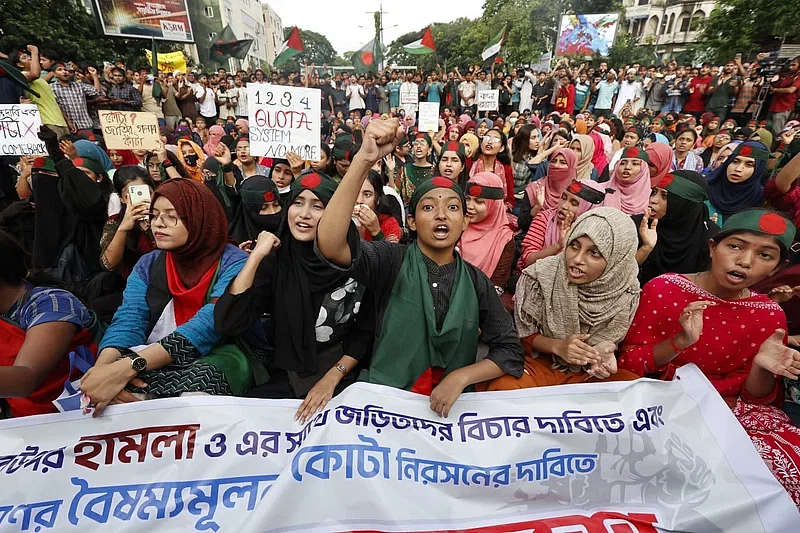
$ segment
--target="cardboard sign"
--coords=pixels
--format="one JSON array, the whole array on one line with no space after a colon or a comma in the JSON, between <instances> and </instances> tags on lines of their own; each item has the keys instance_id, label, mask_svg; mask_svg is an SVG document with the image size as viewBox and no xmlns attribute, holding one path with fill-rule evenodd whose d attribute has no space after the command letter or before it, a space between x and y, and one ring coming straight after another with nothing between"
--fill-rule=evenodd
<instances>
[{"instance_id":1,"label":"cardboard sign","mask_svg":"<svg viewBox=\"0 0 800 533\"><path fill-rule=\"evenodd\" d=\"M439 132L439 103L433 102L422 102L419 104L418 123L419 131L424 132Z\"/></svg>"},{"instance_id":2,"label":"cardboard sign","mask_svg":"<svg viewBox=\"0 0 800 533\"><path fill-rule=\"evenodd\" d=\"M158 148L160 143L160 130L157 118L155 113L98 110L98 112L106 147L110 149L133 150L154 150Z\"/></svg>"},{"instance_id":3,"label":"cardboard sign","mask_svg":"<svg viewBox=\"0 0 800 533\"><path fill-rule=\"evenodd\" d=\"M400 101L401 105L415 105L419 103L419 95L417 91L414 87L406 88L401 87L400 92Z\"/></svg>"},{"instance_id":4,"label":"cardboard sign","mask_svg":"<svg viewBox=\"0 0 800 533\"><path fill-rule=\"evenodd\" d=\"M279 158L285 158L288 152L295 152L303 159L309 161L319 161L321 146L320 138L321 122L321 91L317 89L290 87L267 84L249 84L247 88L248 94L250 150L252 155Z\"/></svg>"},{"instance_id":5,"label":"cardboard sign","mask_svg":"<svg viewBox=\"0 0 800 533\"><path fill-rule=\"evenodd\" d=\"M41 120L38 108L35 104L0 104L0 156L47 155L47 151L44 144L38 137L38 133L41 126Z\"/></svg>"},{"instance_id":6,"label":"cardboard sign","mask_svg":"<svg viewBox=\"0 0 800 533\"><path fill-rule=\"evenodd\" d=\"M494 111L498 110L499 102L499 91L495 89L496 90L488 90L478 91L477 95L478 97L478 111Z\"/></svg>"}]
</instances>

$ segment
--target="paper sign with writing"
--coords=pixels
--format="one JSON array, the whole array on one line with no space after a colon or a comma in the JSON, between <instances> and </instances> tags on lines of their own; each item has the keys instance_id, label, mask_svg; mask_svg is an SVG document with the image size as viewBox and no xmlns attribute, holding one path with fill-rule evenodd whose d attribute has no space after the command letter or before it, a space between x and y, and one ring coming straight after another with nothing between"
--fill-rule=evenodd
<instances>
[{"instance_id":1,"label":"paper sign with writing","mask_svg":"<svg viewBox=\"0 0 800 533\"><path fill-rule=\"evenodd\" d=\"M317 89L290 87L268 84L247 84L248 94L250 150L251 155L279 158L285 158L288 152L295 152L304 160L316 161L320 160L321 98L321 91Z\"/></svg>"},{"instance_id":2,"label":"paper sign with writing","mask_svg":"<svg viewBox=\"0 0 800 533\"><path fill-rule=\"evenodd\" d=\"M0 104L0 156L46 155L47 151L43 142L39 140L38 133L41 126L41 120L39 110L35 104Z\"/></svg>"},{"instance_id":3,"label":"paper sign with writing","mask_svg":"<svg viewBox=\"0 0 800 533\"><path fill-rule=\"evenodd\" d=\"M160 140L160 130L157 118L155 113L98 110L98 112L106 147L110 149L137 150L153 150L158 148Z\"/></svg>"},{"instance_id":4,"label":"paper sign with writing","mask_svg":"<svg viewBox=\"0 0 800 533\"><path fill-rule=\"evenodd\" d=\"M488 90L478 91L478 111L494 111L498 110L499 98L499 91L495 89L496 90Z\"/></svg>"},{"instance_id":5,"label":"paper sign with writing","mask_svg":"<svg viewBox=\"0 0 800 533\"><path fill-rule=\"evenodd\" d=\"M419 94L417 90L412 86L410 87L401 87L400 92L400 101L401 105L414 105L418 104L419 100Z\"/></svg>"},{"instance_id":6,"label":"paper sign with writing","mask_svg":"<svg viewBox=\"0 0 800 533\"><path fill-rule=\"evenodd\" d=\"M599 383L492 393L467 393L460 396L446 419L432 412L428 397L363 382L350 386L302 425L293 418L301 401L208 396L147 401L111 406L101 417L81 416L80 411L0 421L0 531L49 533L208 532L260 533L297 531L327 533L350 531L396 532L547 533L668 532L785 533L798 531L799 513L721 397L694 365L679 369L678 380Z\"/></svg>"},{"instance_id":7,"label":"paper sign with writing","mask_svg":"<svg viewBox=\"0 0 800 533\"><path fill-rule=\"evenodd\" d=\"M439 128L439 103L433 102L422 102L419 104L418 121L418 125L419 131L426 132L438 132Z\"/></svg>"}]
</instances>

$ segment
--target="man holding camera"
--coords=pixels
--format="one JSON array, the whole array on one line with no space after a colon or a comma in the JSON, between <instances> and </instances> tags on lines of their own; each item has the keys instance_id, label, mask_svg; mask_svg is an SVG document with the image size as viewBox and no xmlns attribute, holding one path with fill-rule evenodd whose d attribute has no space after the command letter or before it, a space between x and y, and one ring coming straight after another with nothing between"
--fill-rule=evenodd
<instances>
[{"instance_id":1,"label":"man holding camera","mask_svg":"<svg viewBox=\"0 0 800 533\"><path fill-rule=\"evenodd\" d=\"M800 55L790 61L788 65L788 71L780 73L778 79L770 84L770 91L773 95L769 108L769 113L768 118L772 123L772 131L777 135L781 132L789 117L793 112L797 100L800 95L797 90L800 89Z\"/></svg>"}]
</instances>

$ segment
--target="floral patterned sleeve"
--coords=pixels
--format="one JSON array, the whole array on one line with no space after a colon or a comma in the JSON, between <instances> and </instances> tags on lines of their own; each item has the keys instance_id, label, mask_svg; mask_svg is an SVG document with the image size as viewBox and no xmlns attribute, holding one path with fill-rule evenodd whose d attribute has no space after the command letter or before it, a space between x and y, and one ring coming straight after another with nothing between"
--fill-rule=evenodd
<instances>
[{"instance_id":1,"label":"floral patterned sleeve","mask_svg":"<svg viewBox=\"0 0 800 533\"><path fill-rule=\"evenodd\" d=\"M108 262L106 258L106 251L113 239L121 223L120 217L117 214L107 219L104 225L100 242L101 249L100 260L101 266L106 270L111 271L115 271L118 267L112 267Z\"/></svg>"}]
</instances>

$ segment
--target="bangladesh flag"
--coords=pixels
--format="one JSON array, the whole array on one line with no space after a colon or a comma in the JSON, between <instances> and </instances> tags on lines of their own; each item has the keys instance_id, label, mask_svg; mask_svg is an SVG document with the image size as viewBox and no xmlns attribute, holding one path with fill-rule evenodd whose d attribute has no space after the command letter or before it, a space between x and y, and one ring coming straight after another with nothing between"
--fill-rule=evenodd
<instances>
[{"instance_id":1,"label":"bangladesh flag","mask_svg":"<svg viewBox=\"0 0 800 533\"><path fill-rule=\"evenodd\" d=\"M405 52L412 55L420 55L429 54L435 52L436 48L430 26L425 31L421 39L408 44L403 47Z\"/></svg>"},{"instance_id":2,"label":"bangladesh flag","mask_svg":"<svg viewBox=\"0 0 800 533\"><path fill-rule=\"evenodd\" d=\"M283 45L273 62L273 66L276 67L284 63L293 57L303 52L304 48L302 40L300 36L298 28L294 27L291 32L287 41Z\"/></svg>"},{"instance_id":3,"label":"bangladesh flag","mask_svg":"<svg viewBox=\"0 0 800 533\"><path fill-rule=\"evenodd\" d=\"M376 71L378 68L378 64L382 57L381 47L379 42L374 39L372 39L360 49L354 53L351 59L356 73L360 73L372 71Z\"/></svg>"},{"instance_id":4,"label":"bangladesh flag","mask_svg":"<svg viewBox=\"0 0 800 533\"><path fill-rule=\"evenodd\" d=\"M485 61L499 53L504 42L506 37L506 27L504 26L500 33L497 34L486 46L482 53L482 59Z\"/></svg>"}]
</instances>

